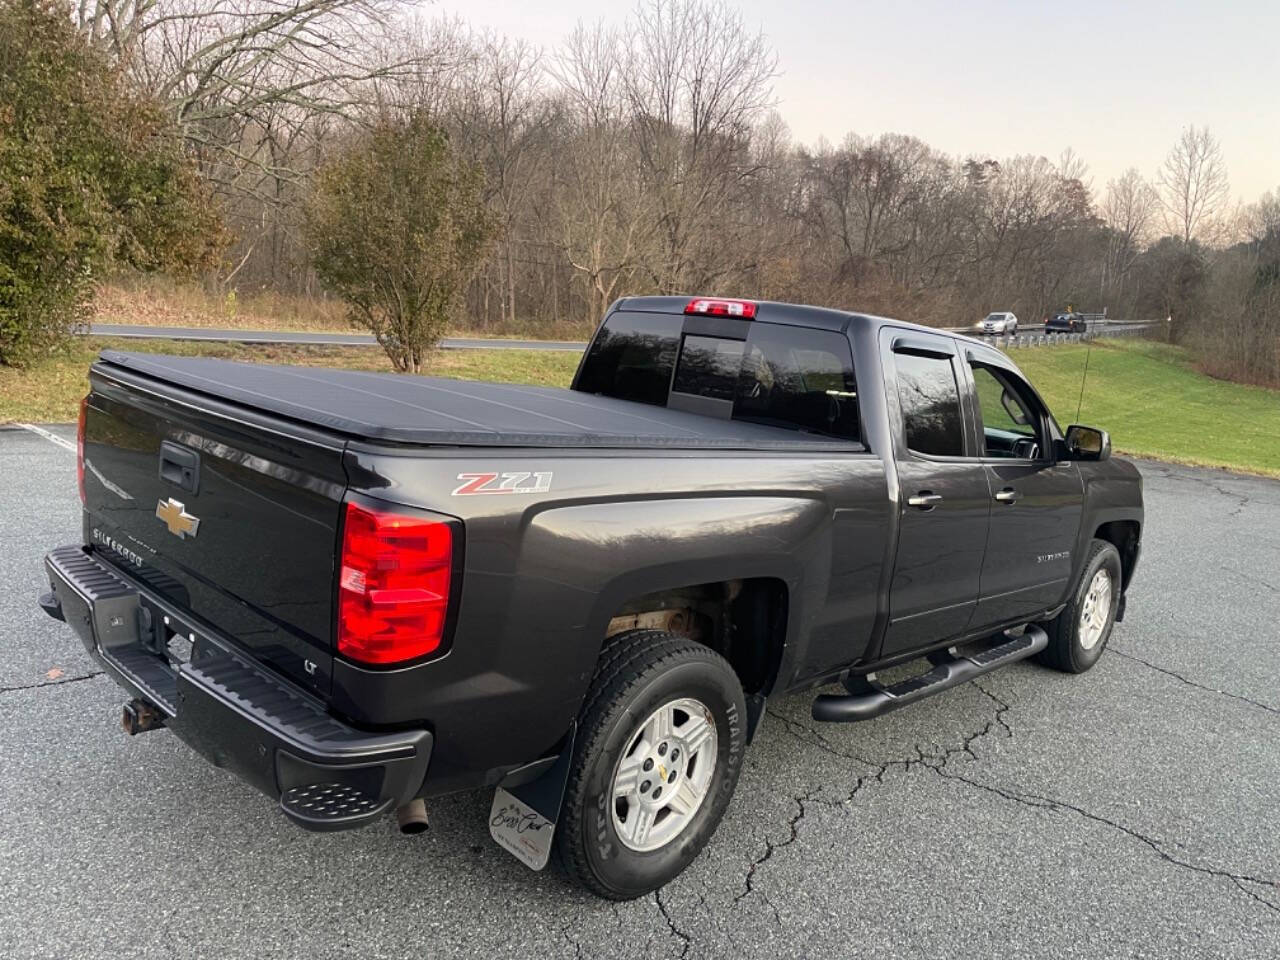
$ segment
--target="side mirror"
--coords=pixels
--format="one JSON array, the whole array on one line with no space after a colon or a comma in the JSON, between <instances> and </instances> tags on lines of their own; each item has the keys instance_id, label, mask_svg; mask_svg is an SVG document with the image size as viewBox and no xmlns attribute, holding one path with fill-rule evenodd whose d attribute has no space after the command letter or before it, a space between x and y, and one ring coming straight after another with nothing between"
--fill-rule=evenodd
<instances>
[{"instance_id":1,"label":"side mirror","mask_svg":"<svg viewBox=\"0 0 1280 960\"><path fill-rule=\"evenodd\" d=\"M1109 435L1106 431L1083 425L1076 424L1068 427L1065 437L1065 443L1070 460L1097 461L1109 459L1111 453L1111 444Z\"/></svg>"}]
</instances>

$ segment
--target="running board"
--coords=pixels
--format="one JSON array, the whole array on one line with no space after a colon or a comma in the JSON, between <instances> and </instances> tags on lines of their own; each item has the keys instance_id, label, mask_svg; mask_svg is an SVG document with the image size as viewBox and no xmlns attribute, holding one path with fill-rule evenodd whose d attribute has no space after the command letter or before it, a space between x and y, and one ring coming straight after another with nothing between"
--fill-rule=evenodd
<instances>
[{"instance_id":1,"label":"running board","mask_svg":"<svg viewBox=\"0 0 1280 960\"><path fill-rule=\"evenodd\" d=\"M1047 634L1038 626L1027 626L1023 634L1014 638L1000 633L984 646L960 656L954 647L931 658L935 667L922 675L911 677L889 686L880 685L874 674L851 676L845 682L849 695L819 695L811 706L813 719L826 722L854 722L868 720L944 691L1016 661L1030 657L1045 649L1048 643Z\"/></svg>"}]
</instances>

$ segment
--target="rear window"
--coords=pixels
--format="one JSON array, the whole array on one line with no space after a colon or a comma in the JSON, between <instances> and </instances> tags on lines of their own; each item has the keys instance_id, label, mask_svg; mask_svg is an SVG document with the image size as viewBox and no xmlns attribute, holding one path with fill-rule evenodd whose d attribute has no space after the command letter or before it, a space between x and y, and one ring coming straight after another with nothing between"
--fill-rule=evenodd
<instances>
[{"instance_id":1,"label":"rear window","mask_svg":"<svg viewBox=\"0 0 1280 960\"><path fill-rule=\"evenodd\" d=\"M583 364L576 387L580 391L657 405L665 405L679 348L684 317L680 315L619 312L610 316L606 324L596 337Z\"/></svg>"},{"instance_id":2,"label":"rear window","mask_svg":"<svg viewBox=\"0 0 1280 960\"><path fill-rule=\"evenodd\" d=\"M748 338L732 413L734 419L797 429L850 440L860 440L858 405L850 347L846 336L832 332L765 324L755 324Z\"/></svg>"},{"instance_id":3,"label":"rear window","mask_svg":"<svg viewBox=\"0 0 1280 960\"><path fill-rule=\"evenodd\" d=\"M745 347L742 341L703 336L687 335L684 339L672 388L674 392L730 401L734 399Z\"/></svg>"},{"instance_id":4,"label":"rear window","mask_svg":"<svg viewBox=\"0 0 1280 960\"><path fill-rule=\"evenodd\" d=\"M862 440L850 343L842 333L763 323L741 323L747 340L683 332L686 318L682 315L619 312L611 315L588 352L574 388L580 391L682 409L702 414L798 430L854 441Z\"/></svg>"}]
</instances>

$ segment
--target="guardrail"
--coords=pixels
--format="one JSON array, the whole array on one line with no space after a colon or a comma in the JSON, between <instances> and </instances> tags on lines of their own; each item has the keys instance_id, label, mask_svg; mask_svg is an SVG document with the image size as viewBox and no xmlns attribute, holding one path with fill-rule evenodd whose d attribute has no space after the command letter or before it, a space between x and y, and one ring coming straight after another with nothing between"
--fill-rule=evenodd
<instances>
[{"instance_id":1,"label":"guardrail","mask_svg":"<svg viewBox=\"0 0 1280 960\"><path fill-rule=\"evenodd\" d=\"M1151 325L1146 323L1124 323L1108 322L1079 333L1053 332L1019 332L1012 336L998 335L987 337L977 333L971 334L979 339L988 340L1001 349L1062 345L1072 343L1079 343L1098 338L1134 336L1146 331Z\"/></svg>"}]
</instances>

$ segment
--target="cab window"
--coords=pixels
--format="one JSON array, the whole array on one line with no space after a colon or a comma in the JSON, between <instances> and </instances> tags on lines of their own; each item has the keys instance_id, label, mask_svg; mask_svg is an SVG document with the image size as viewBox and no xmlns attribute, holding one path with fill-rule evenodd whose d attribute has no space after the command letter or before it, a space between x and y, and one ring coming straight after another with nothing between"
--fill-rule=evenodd
<instances>
[{"instance_id":1,"label":"cab window","mask_svg":"<svg viewBox=\"0 0 1280 960\"><path fill-rule=\"evenodd\" d=\"M1033 402L1019 381L1006 370L976 362L970 362L979 408L983 435L984 453L988 457L1036 459L1045 447L1040 434L1041 419Z\"/></svg>"},{"instance_id":2,"label":"cab window","mask_svg":"<svg viewBox=\"0 0 1280 960\"><path fill-rule=\"evenodd\" d=\"M907 447L911 451L929 456L964 456L963 423L958 386L951 360L947 357L907 353L894 353L900 405L903 415Z\"/></svg>"}]
</instances>

